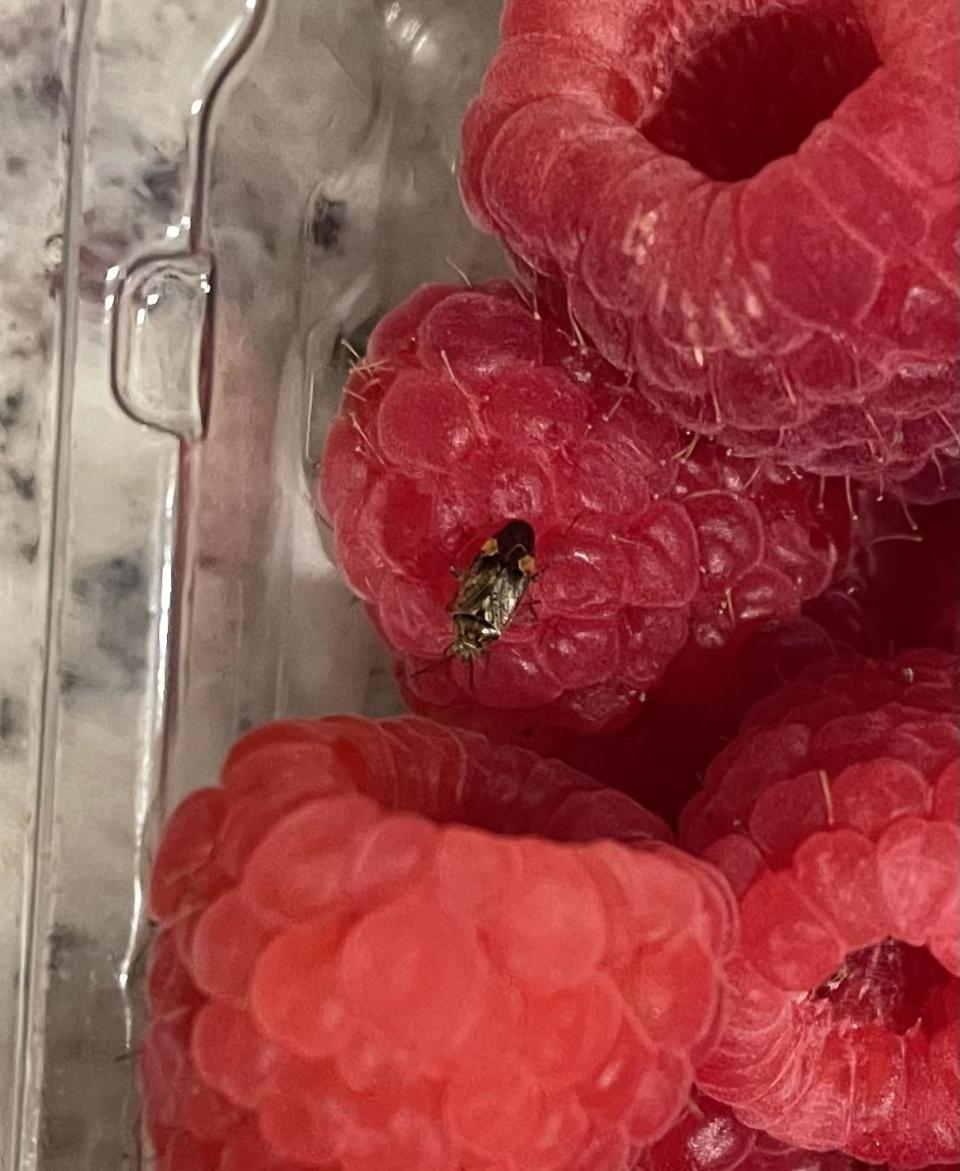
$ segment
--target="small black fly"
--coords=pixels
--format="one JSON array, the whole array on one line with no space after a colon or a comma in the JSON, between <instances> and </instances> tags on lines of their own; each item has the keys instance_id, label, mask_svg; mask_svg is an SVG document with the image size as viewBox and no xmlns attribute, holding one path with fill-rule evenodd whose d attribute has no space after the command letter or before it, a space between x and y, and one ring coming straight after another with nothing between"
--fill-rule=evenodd
<instances>
[{"instance_id":1,"label":"small black fly","mask_svg":"<svg viewBox=\"0 0 960 1171\"><path fill-rule=\"evenodd\" d=\"M470 665L489 649L502 635L513 619L529 586L536 576L534 529L524 520L513 519L484 543L478 555L460 579L460 589L450 608L455 636L447 653Z\"/></svg>"}]
</instances>

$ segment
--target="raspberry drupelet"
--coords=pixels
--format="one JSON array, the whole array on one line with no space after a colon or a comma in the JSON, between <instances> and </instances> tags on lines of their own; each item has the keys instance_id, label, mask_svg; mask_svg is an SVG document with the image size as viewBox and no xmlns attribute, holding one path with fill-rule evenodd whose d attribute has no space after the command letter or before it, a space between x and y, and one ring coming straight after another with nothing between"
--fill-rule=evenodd
<instances>
[{"instance_id":1,"label":"raspberry drupelet","mask_svg":"<svg viewBox=\"0 0 960 1171\"><path fill-rule=\"evenodd\" d=\"M721 1022L723 961L737 933L730 890L712 867L669 846L664 824L628 799L560 764L413 718L382 721L336 717L270 725L241 739L227 758L219 786L196 791L173 813L158 850L151 886L151 910L160 923L150 974L150 1025L141 1059L147 1122L162 1171L621 1171L632 1152L664 1134L686 1105L694 1062L706 1057Z\"/></svg>"},{"instance_id":2,"label":"raspberry drupelet","mask_svg":"<svg viewBox=\"0 0 960 1171\"><path fill-rule=\"evenodd\" d=\"M731 1109L695 1091L687 1109L664 1137L641 1153L632 1171L865 1171L865 1167L849 1157L833 1151L820 1153L789 1146L747 1126L738 1120Z\"/></svg>"},{"instance_id":3,"label":"raspberry drupelet","mask_svg":"<svg viewBox=\"0 0 960 1171\"><path fill-rule=\"evenodd\" d=\"M668 686L671 673L714 695L724 686L724 673L740 641L766 624L794 618L846 568L851 544L851 512L844 485L729 456L714 444L695 441L629 389L620 374L575 338L569 323L529 307L510 284L493 283L472 290L429 285L383 319L371 337L368 353L347 382L340 414L329 433L318 490L319 506L333 524L341 567L398 657L406 693L413 701L453 708L464 703L526 710L571 729L596 732L626 721L646 696ZM476 567L491 564L490 541L521 521L532 548L499 551L503 567L495 612L505 616L479 653L465 654L451 618Z\"/></svg>"},{"instance_id":4,"label":"raspberry drupelet","mask_svg":"<svg viewBox=\"0 0 960 1171\"><path fill-rule=\"evenodd\" d=\"M698 1084L707 1094L732 1105L741 1120L799 1148L839 1149L859 1159L910 1168L956 1161L960 1152L958 1068L960 829L958 825L958 705L956 656L933 650L911 651L887 661L843 659L813 667L797 681L752 709L739 736L710 765L703 792L692 800L681 820L683 842L722 869L737 895L743 924L740 945L728 964L732 1006L717 1048L698 1068Z\"/></svg>"}]
</instances>

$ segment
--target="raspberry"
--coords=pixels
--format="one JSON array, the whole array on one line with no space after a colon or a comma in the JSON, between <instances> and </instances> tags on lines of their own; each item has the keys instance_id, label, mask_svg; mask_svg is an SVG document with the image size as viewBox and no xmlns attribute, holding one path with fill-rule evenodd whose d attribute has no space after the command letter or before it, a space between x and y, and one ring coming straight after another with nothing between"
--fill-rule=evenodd
<instances>
[{"instance_id":1,"label":"raspberry","mask_svg":"<svg viewBox=\"0 0 960 1171\"><path fill-rule=\"evenodd\" d=\"M640 9L621 0L509 0L502 21L502 42L463 126L463 196L477 224L502 236L510 251L546 277L560 281L583 328L609 360L637 373L640 385L679 422L746 455L765 455L824 475L844 474L898 486L920 498L960 492L956 386L958 373L957 184L960 173L953 83L957 70L957 8L944 0L906 6L891 0L820 0L792 5L724 0L663 0Z\"/></svg>"},{"instance_id":2,"label":"raspberry","mask_svg":"<svg viewBox=\"0 0 960 1171\"><path fill-rule=\"evenodd\" d=\"M341 563L349 584L364 599L387 642L401 657L401 680L413 701L452 708L466 704L536 711L542 720L593 732L625 722L649 692L668 688L671 671L714 695L723 687L723 669L743 638L768 622L796 617L803 602L823 592L846 563L851 523L842 487L733 457L707 442L696 444L624 386L621 377L595 354L572 343L560 320L530 311L510 285L492 284L471 291L430 286L384 319L372 336L366 361L353 372L327 443L319 490L321 505L333 523ZM464 571L512 518L521 518L533 530L538 576L525 578L526 593L496 644L468 663L449 653L453 639L450 608L459 591L450 567Z\"/></svg>"},{"instance_id":3,"label":"raspberry","mask_svg":"<svg viewBox=\"0 0 960 1171\"><path fill-rule=\"evenodd\" d=\"M864 1160L914 1167L957 1160L960 1149L957 1052L960 829L957 816L958 742L957 659L944 651L909 651L890 661L839 660L813 667L791 685L753 708L740 735L710 766L703 793L692 800L681 821L684 842L722 869L737 895L742 917L741 945L726 966L733 1003L717 1048L697 1069L701 1089L734 1107L739 1119L788 1143L819 1150L839 1149Z\"/></svg>"},{"instance_id":4,"label":"raspberry","mask_svg":"<svg viewBox=\"0 0 960 1171\"><path fill-rule=\"evenodd\" d=\"M732 944L736 917L730 892L712 868L664 843L669 831L655 816L561 764L413 718L381 721L344 717L269 725L240 740L227 758L219 786L189 796L170 819L157 853L150 902L160 924L149 981L151 1018L141 1064L148 1123L162 1171L329 1171L500 1171L620 1171L628 1154L661 1136L680 1114L690 1090L693 1063L707 1055L721 1025L721 965ZM615 824L624 842L596 840Z\"/></svg>"}]
</instances>

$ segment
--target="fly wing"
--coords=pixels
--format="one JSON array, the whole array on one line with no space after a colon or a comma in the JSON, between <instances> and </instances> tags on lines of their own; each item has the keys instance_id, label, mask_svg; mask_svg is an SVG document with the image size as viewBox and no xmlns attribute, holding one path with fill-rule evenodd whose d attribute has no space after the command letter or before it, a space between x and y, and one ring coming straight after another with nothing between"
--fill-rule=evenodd
<instances>
[{"instance_id":1,"label":"fly wing","mask_svg":"<svg viewBox=\"0 0 960 1171\"><path fill-rule=\"evenodd\" d=\"M489 625L502 633L509 624L525 594L529 579L522 571L508 568L501 570L490 587L485 609L485 618Z\"/></svg>"},{"instance_id":2,"label":"fly wing","mask_svg":"<svg viewBox=\"0 0 960 1171\"><path fill-rule=\"evenodd\" d=\"M480 557L471 567L463 581L459 591L450 608L453 614L483 615L487 611L489 598L496 585L500 571L496 559L491 557Z\"/></svg>"}]
</instances>

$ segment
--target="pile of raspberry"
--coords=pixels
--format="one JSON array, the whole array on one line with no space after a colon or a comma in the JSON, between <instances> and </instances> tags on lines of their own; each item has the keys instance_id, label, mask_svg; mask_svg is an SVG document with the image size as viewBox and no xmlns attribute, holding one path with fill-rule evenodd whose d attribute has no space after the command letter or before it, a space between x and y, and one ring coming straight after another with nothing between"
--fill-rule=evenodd
<instances>
[{"instance_id":1,"label":"pile of raspberry","mask_svg":"<svg viewBox=\"0 0 960 1171\"><path fill-rule=\"evenodd\" d=\"M163 1171L462 1171L802 1171L851 1171L868 1163L913 1168L956 1163L960 1152L958 1018L960 1002L960 709L955 655L928 649L881 661L849 657L815 665L748 713L741 734L720 753L679 821L683 851L670 844L670 828L626 796L555 760L423 720L338 717L270 724L237 742L216 785L183 801L165 829L152 875L151 911L158 924L149 982L151 1022L141 1057L149 1134Z\"/></svg>"},{"instance_id":2,"label":"pile of raspberry","mask_svg":"<svg viewBox=\"0 0 960 1171\"><path fill-rule=\"evenodd\" d=\"M500 46L464 123L461 191L477 223L500 236L515 274L477 287L430 283L384 314L347 380L316 479L315 502L347 586L362 600L396 667L398 694L418 715L379 720L343 715L272 723L237 741L218 781L202 775L164 828L150 881L154 942L141 1076L150 1149L159 1171L844 1171L960 1167L960 439L958 268L957 6L942 0L506 0Z\"/></svg>"}]
</instances>

